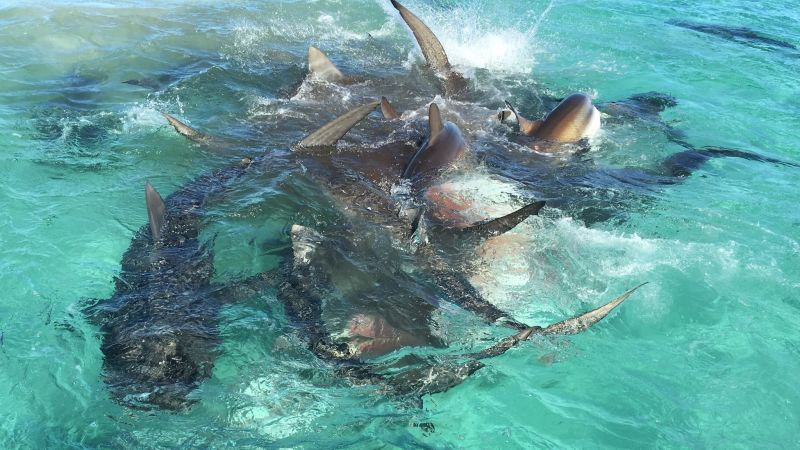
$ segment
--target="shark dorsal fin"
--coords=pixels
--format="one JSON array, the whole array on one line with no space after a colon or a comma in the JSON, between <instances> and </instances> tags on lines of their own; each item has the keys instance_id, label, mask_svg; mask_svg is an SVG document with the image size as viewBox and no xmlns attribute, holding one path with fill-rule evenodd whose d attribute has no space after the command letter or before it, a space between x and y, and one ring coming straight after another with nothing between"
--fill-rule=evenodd
<instances>
[{"instance_id":1,"label":"shark dorsal fin","mask_svg":"<svg viewBox=\"0 0 800 450\"><path fill-rule=\"evenodd\" d=\"M166 118L170 125L173 126L176 131L190 140L197 142L203 142L208 140L208 136L194 129L170 115L161 111L162 116Z\"/></svg>"},{"instance_id":2,"label":"shark dorsal fin","mask_svg":"<svg viewBox=\"0 0 800 450\"><path fill-rule=\"evenodd\" d=\"M341 80L345 77L340 70L336 67L322 51L315 47L311 46L308 52L308 62L309 70L313 76L319 79L332 82Z\"/></svg>"},{"instance_id":3,"label":"shark dorsal fin","mask_svg":"<svg viewBox=\"0 0 800 450\"><path fill-rule=\"evenodd\" d=\"M524 220L530 216L535 215L545 206L546 201L537 201L537 202L527 205L505 216L475 225L460 229L458 233L467 234L479 238L488 238L502 234L512 229Z\"/></svg>"},{"instance_id":4,"label":"shark dorsal fin","mask_svg":"<svg viewBox=\"0 0 800 450\"><path fill-rule=\"evenodd\" d=\"M382 97L380 105L384 118L389 119L396 119L400 117L400 116L393 106L391 105L386 97Z\"/></svg>"},{"instance_id":5,"label":"shark dorsal fin","mask_svg":"<svg viewBox=\"0 0 800 450\"><path fill-rule=\"evenodd\" d=\"M450 75L452 70L448 59L444 49L441 43L429 27L410 11L398 2L394 0L391 0L392 5L397 9L403 19L411 30L420 47L424 57L429 66L441 75L446 77Z\"/></svg>"},{"instance_id":6,"label":"shark dorsal fin","mask_svg":"<svg viewBox=\"0 0 800 450\"><path fill-rule=\"evenodd\" d=\"M301 141L298 146L304 148L334 146L341 137L348 132L351 128L365 117L381 103L377 101L374 101L353 109L321 127Z\"/></svg>"},{"instance_id":7,"label":"shark dorsal fin","mask_svg":"<svg viewBox=\"0 0 800 450\"><path fill-rule=\"evenodd\" d=\"M160 239L162 231L166 221L165 216L165 212L166 208L163 200L159 193L153 187L148 181L145 186L146 202L151 233L154 242L156 242Z\"/></svg>"},{"instance_id":8,"label":"shark dorsal fin","mask_svg":"<svg viewBox=\"0 0 800 450\"><path fill-rule=\"evenodd\" d=\"M520 130L523 135L530 136L537 130L542 123L542 120L532 121L520 115L516 110L510 103L511 102L506 101L506 106L510 109L512 114L516 117ZM505 115L503 111L500 114L501 121L509 117L509 115Z\"/></svg>"},{"instance_id":9,"label":"shark dorsal fin","mask_svg":"<svg viewBox=\"0 0 800 450\"><path fill-rule=\"evenodd\" d=\"M442 131L443 125L440 111L436 103L431 103L429 107L429 139L432 139Z\"/></svg>"}]
</instances>

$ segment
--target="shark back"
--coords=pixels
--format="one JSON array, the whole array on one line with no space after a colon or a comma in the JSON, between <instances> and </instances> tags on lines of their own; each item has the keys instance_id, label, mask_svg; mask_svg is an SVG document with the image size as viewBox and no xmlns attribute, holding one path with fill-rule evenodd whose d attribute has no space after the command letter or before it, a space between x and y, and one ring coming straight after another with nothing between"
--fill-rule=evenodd
<instances>
[{"instance_id":1,"label":"shark back","mask_svg":"<svg viewBox=\"0 0 800 450\"><path fill-rule=\"evenodd\" d=\"M226 169L197 178L163 200L156 190L148 183L146 190L149 224L142 227L132 241L122 260L122 273L118 276L114 296L87 308L86 313L100 328L103 338L101 349L104 355L105 378L113 398L123 404L134 408L147 409L158 407L169 409L183 409L195 402L187 396L204 380L210 377L218 346L217 315L221 305L211 282L213 274L213 254L199 241L199 227L207 198L244 173L247 165L237 164Z\"/></svg>"}]
</instances>

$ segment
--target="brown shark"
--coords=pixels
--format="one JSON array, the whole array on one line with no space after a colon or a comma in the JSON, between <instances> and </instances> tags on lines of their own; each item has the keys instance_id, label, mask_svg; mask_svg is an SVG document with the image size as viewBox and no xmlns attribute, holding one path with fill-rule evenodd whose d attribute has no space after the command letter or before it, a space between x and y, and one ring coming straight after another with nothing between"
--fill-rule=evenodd
<instances>
[{"instance_id":1,"label":"brown shark","mask_svg":"<svg viewBox=\"0 0 800 450\"><path fill-rule=\"evenodd\" d=\"M521 135L534 138L527 143L532 148L538 151L546 153L554 152L559 150L559 146L550 144L576 143L583 139L593 136L600 129L600 113L587 95L580 93L575 93L566 98L543 119L532 121L520 115L510 103L506 102L511 112L516 117ZM499 116L502 122L508 115L502 111Z\"/></svg>"},{"instance_id":2,"label":"brown shark","mask_svg":"<svg viewBox=\"0 0 800 450\"><path fill-rule=\"evenodd\" d=\"M308 66L311 76L316 79L332 82L340 82L346 79L345 75L339 70L321 50L316 47L310 46L308 52Z\"/></svg>"}]
</instances>

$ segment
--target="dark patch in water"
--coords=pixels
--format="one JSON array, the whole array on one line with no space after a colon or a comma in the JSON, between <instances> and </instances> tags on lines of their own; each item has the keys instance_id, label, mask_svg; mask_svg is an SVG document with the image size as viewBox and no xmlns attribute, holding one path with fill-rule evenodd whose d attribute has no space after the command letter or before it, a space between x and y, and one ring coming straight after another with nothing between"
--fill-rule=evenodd
<instances>
[{"instance_id":1,"label":"dark patch in water","mask_svg":"<svg viewBox=\"0 0 800 450\"><path fill-rule=\"evenodd\" d=\"M421 422L417 423L414 423L413 426L418 428L422 431L424 436L429 436L435 432L435 425L431 422Z\"/></svg>"},{"instance_id":2,"label":"dark patch in water","mask_svg":"<svg viewBox=\"0 0 800 450\"><path fill-rule=\"evenodd\" d=\"M720 37L727 40L759 48L770 50L778 48L797 50L796 46L787 42L772 38L746 27L738 27L710 24L704 24L690 21L673 20L666 22L669 24L703 33ZM770 47L765 48L759 44L764 44Z\"/></svg>"},{"instance_id":3,"label":"dark patch in water","mask_svg":"<svg viewBox=\"0 0 800 450\"><path fill-rule=\"evenodd\" d=\"M63 146L79 148L78 153L92 153L91 149L103 143L108 137L110 133L122 131L122 119L115 113L99 111L86 111L56 107L45 107L34 110L33 125L35 139L50 141L60 141Z\"/></svg>"}]
</instances>

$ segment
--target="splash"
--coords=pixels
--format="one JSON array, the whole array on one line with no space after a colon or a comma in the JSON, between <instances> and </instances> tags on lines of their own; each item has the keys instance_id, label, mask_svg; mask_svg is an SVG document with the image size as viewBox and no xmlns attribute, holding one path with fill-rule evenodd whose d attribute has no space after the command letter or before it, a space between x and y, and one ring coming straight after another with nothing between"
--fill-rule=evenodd
<instances>
[{"instance_id":1,"label":"splash","mask_svg":"<svg viewBox=\"0 0 800 450\"><path fill-rule=\"evenodd\" d=\"M427 24L442 43L446 50L451 63L465 71L478 68L510 73L530 73L535 64L539 46L536 37L539 28L553 7L553 0L537 15L535 11L519 14L509 11L506 5L495 2L485 1L459 5L453 9L434 8L414 2L407 2L406 6L413 11Z\"/></svg>"}]
</instances>

